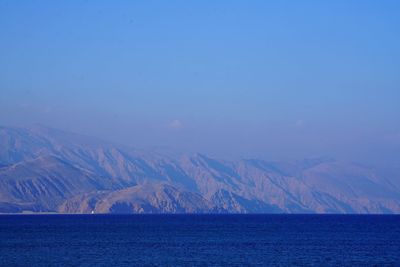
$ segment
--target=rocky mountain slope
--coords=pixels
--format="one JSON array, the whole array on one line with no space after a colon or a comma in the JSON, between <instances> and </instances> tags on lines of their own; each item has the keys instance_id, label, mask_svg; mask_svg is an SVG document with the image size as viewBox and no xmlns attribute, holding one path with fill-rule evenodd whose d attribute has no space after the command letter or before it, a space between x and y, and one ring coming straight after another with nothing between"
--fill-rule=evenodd
<instances>
[{"instance_id":1,"label":"rocky mountain slope","mask_svg":"<svg viewBox=\"0 0 400 267\"><path fill-rule=\"evenodd\" d=\"M367 167L352 163L341 162L329 159L317 159L294 162L270 162L253 159L233 162L213 159L201 154L183 157L178 159L152 152L145 152L79 135L39 126L27 128L0 127L0 212L49 211L67 213L226 213L400 213L400 190L391 182Z\"/></svg>"}]
</instances>

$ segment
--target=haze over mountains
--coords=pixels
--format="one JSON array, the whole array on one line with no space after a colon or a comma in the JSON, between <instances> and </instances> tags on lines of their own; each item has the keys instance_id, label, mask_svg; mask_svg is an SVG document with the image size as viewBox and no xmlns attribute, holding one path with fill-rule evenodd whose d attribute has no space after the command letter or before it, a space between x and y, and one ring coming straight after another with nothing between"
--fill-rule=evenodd
<instances>
[{"instance_id":1,"label":"haze over mountains","mask_svg":"<svg viewBox=\"0 0 400 267\"><path fill-rule=\"evenodd\" d=\"M28 128L0 127L0 213L38 212L83 213L259 213L400 213L400 189L394 183L365 166L323 158L293 162L271 162L255 159L246 159L238 161L217 160L201 154L177 158L154 152L141 151L88 137L39 126L33 126Z\"/></svg>"}]
</instances>

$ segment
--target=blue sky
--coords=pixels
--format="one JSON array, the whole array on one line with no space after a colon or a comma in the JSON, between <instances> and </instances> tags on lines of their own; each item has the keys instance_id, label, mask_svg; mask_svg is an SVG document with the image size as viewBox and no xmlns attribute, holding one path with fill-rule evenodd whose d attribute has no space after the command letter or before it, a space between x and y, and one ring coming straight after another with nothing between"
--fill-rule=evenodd
<instances>
[{"instance_id":1,"label":"blue sky","mask_svg":"<svg viewBox=\"0 0 400 267\"><path fill-rule=\"evenodd\" d=\"M365 161L400 161L400 1L38 1L12 1L0 0L0 125L27 125L35 123L92 135L143 148L157 148L189 153L198 151L225 158L240 157L293 158L328 156Z\"/></svg>"}]
</instances>

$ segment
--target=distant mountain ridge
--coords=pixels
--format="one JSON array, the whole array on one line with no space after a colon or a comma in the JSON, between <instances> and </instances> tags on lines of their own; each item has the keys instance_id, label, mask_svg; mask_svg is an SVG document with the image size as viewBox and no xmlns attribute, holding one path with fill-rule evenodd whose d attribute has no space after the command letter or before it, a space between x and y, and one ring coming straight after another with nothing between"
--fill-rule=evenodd
<instances>
[{"instance_id":1,"label":"distant mountain ridge","mask_svg":"<svg viewBox=\"0 0 400 267\"><path fill-rule=\"evenodd\" d=\"M28 128L0 127L0 212L5 213L32 212L93 213L400 213L400 190L388 180L380 176L371 169L357 164L341 162L330 159L316 159L293 162L270 162L254 159L235 161L226 161L214 159L202 154L182 157L178 159L153 152L141 151L93 138L36 125Z\"/></svg>"}]
</instances>

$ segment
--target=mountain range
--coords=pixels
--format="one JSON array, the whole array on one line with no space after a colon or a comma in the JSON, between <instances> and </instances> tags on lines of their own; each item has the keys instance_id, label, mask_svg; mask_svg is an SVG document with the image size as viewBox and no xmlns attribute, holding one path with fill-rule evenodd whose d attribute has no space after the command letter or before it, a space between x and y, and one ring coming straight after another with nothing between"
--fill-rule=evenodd
<instances>
[{"instance_id":1,"label":"mountain range","mask_svg":"<svg viewBox=\"0 0 400 267\"><path fill-rule=\"evenodd\" d=\"M232 161L215 159L202 154L174 157L151 151L143 151L81 135L36 125L31 127L0 127L0 213L45 212L72 213L380 213L400 213L400 189L397 183L384 177L369 167L359 164L322 158L283 162L274 162L257 159L247 159Z\"/></svg>"}]
</instances>

